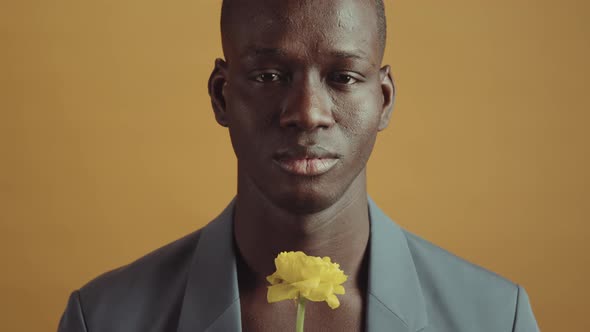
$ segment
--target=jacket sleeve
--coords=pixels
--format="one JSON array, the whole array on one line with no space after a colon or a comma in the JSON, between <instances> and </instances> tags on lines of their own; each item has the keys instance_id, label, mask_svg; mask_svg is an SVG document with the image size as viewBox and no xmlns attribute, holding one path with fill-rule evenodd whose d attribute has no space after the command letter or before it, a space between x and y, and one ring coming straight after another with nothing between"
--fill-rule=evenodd
<instances>
[{"instance_id":1,"label":"jacket sleeve","mask_svg":"<svg viewBox=\"0 0 590 332\"><path fill-rule=\"evenodd\" d=\"M74 291L70 296L67 306L63 314L59 323L58 332L88 332L81 305L79 291Z\"/></svg>"},{"instance_id":2,"label":"jacket sleeve","mask_svg":"<svg viewBox=\"0 0 590 332\"><path fill-rule=\"evenodd\" d=\"M530 303L528 295L523 287L518 286L516 308L514 323L513 332L538 332L540 331L533 313Z\"/></svg>"}]
</instances>

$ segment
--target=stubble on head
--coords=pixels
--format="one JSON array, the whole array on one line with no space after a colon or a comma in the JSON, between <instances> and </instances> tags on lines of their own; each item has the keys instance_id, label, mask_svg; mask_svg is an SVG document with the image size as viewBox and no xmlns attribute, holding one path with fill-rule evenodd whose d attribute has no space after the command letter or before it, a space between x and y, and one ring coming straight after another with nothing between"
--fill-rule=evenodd
<instances>
[{"instance_id":1,"label":"stubble on head","mask_svg":"<svg viewBox=\"0 0 590 332\"><path fill-rule=\"evenodd\" d=\"M223 88L217 99L224 110L220 124L228 127L238 162L239 185L255 186L258 192L277 205L297 214L318 212L334 203L346 193L351 185L364 186L365 166L372 149L378 128L376 122L385 100L380 83L389 73L380 70L385 34L379 30L385 26L379 23L379 7L374 0L241 0L224 0L221 25L225 60L218 60L218 69L223 72ZM277 149L294 149L300 144L322 146L344 155L339 170L318 178L283 176L267 163L268 157ZM278 118L287 113L311 114L304 107L312 107L332 114L334 126L318 123L316 128L309 128L309 123L290 123L293 127L285 127ZM278 77L278 84L260 84L252 82L251 72L265 72ZM347 77L350 72L359 82L355 85L338 84L333 77ZM307 98L316 104L304 106L300 101Z\"/></svg>"}]
</instances>

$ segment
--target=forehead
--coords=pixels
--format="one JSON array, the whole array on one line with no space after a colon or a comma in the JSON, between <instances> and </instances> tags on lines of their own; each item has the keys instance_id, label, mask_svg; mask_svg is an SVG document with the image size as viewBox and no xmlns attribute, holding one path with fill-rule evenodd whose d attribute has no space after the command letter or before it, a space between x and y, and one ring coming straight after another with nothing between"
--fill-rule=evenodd
<instances>
[{"instance_id":1,"label":"forehead","mask_svg":"<svg viewBox=\"0 0 590 332\"><path fill-rule=\"evenodd\" d=\"M379 50L376 10L371 0L248 0L244 1L236 0L224 19L223 44L226 57L235 56L240 57L272 53L266 51L275 50L276 55L287 53L301 53L318 55L333 54L340 55L352 53L365 57L368 61L378 62Z\"/></svg>"}]
</instances>

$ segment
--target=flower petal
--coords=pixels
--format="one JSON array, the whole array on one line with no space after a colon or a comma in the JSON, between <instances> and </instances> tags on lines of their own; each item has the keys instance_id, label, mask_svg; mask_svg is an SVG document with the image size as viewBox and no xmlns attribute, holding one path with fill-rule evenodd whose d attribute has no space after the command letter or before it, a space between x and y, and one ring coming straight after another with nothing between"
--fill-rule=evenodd
<instances>
[{"instance_id":1,"label":"flower petal","mask_svg":"<svg viewBox=\"0 0 590 332\"><path fill-rule=\"evenodd\" d=\"M326 300L327 303L331 309L335 309L339 307L340 305L340 303L338 299L335 295L331 294Z\"/></svg>"},{"instance_id":2,"label":"flower petal","mask_svg":"<svg viewBox=\"0 0 590 332\"><path fill-rule=\"evenodd\" d=\"M272 285L275 285L280 283L284 280L282 280L277 272L276 272L271 275L266 277L267 281Z\"/></svg>"},{"instance_id":3,"label":"flower petal","mask_svg":"<svg viewBox=\"0 0 590 332\"><path fill-rule=\"evenodd\" d=\"M312 301L320 302L321 301L325 301L329 296L329 295L333 293L333 287L331 284L327 283L322 283L317 287L312 290L309 295L303 295L307 298Z\"/></svg>"},{"instance_id":4,"label":"flower petal","mask_svg":"<svg viewBox=\"0 0 590 332\"><path fill-rule=\"evenodd\" d=\"M289 299L297 299L299 295L299 290L291 285L289 284L280 284L276 285L270 286L269 285L267 293L267 302L272 303Z\"/></svg>"},{"instance_id":5,"label":"flower petal","mask_svg":"<svg viewBox=\"0 0 590 332\"><path fill-rule=\"evenodd\" d=\"M341 285L336 285L335 284L333 293L336 294L341 294L339 295L345 294L345 290L343 286Z\"/></svg>"}]
</instances>

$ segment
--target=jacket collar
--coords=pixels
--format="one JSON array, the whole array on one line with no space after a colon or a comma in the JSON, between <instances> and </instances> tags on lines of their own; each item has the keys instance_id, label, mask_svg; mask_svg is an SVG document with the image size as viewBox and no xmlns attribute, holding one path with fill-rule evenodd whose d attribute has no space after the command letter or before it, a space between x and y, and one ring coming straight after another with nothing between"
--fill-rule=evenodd
<instances>
[{"instance_id":1,"label":"jacket collar","mask_svg":"<svg viewBox=\"0 0 590 332\"><path fill-rule=\"evenodd\" d=\"M241 317L233 231L233 221L234 199L218 217L202 229L192 260L179 319L178 332L194 332L241 331ZM367 331L374 332L387 330L416 332L427 325L426 307L412 257L403 231L382 212L369 197L369 214L371 222L371 228L369 260L369 279L367 299Z\"/></svg>"},{"instance_id":2,"label":"jacket collar","mask_svg":"<svg viewBox=\"0 0 590 332\"><path fill-rule=\"evenodd\" d=\"M376 205L373 200L369 198L369 211L371 223L369 262L369 279L367 299L367 331L382 331L386 330L399 331L409 331L414 332L423 329L427 324L426 306L413 259L403 230L383 213Z\"/></svg>"},{"instance_id":3,"label":"jacket collar","mask_svg":"<svg viewBox=\"0 0 590 332\"><path fill-rule=\"evenodd\" d=\"M241 320L237 272L233 236L233 221L234 199L219 216L201 230L188 275L186 288L179 319L178 332L206 332L241 331Z\"/></svg>"}]
</instances>

